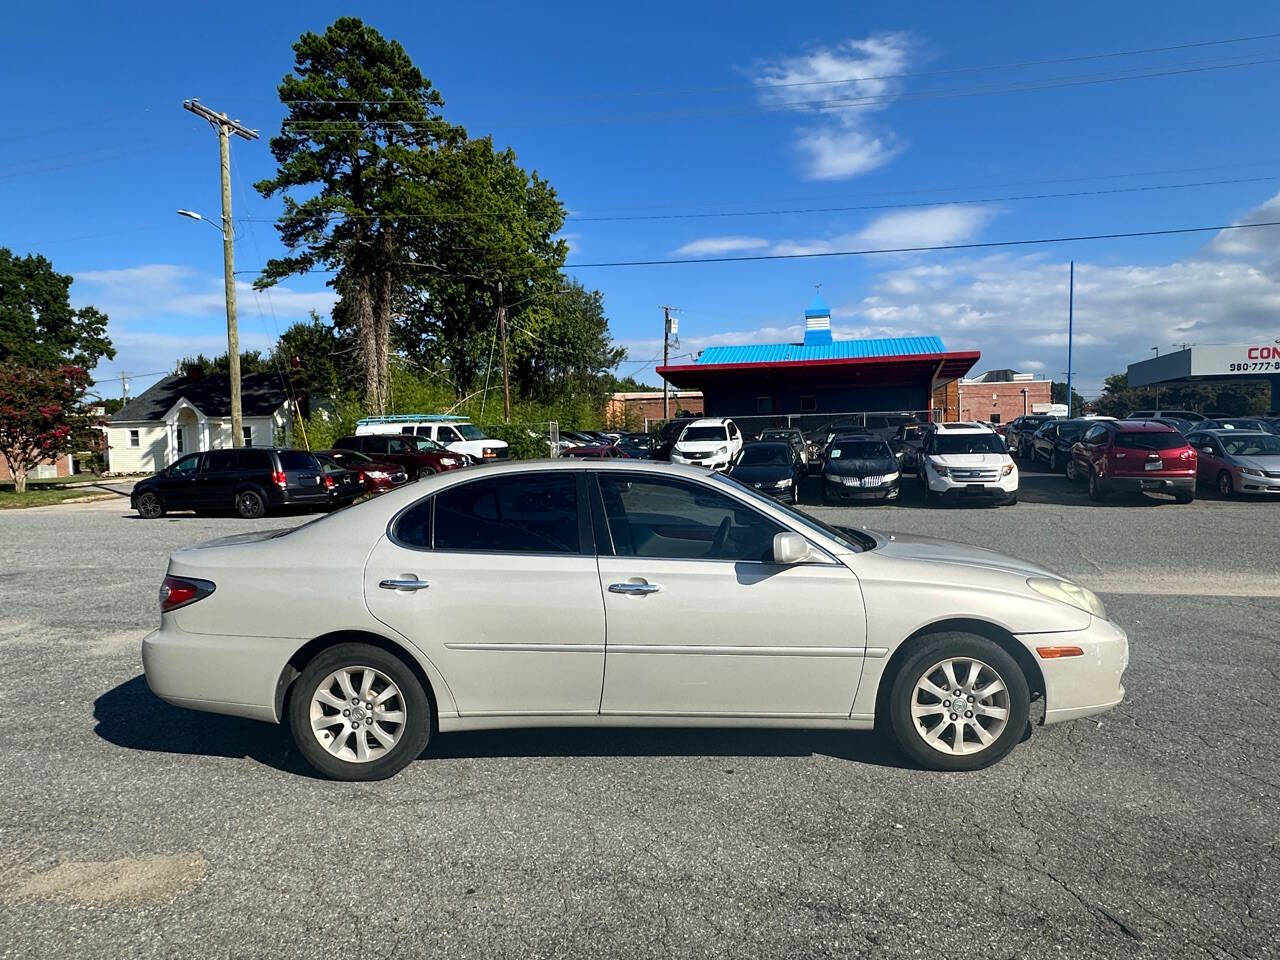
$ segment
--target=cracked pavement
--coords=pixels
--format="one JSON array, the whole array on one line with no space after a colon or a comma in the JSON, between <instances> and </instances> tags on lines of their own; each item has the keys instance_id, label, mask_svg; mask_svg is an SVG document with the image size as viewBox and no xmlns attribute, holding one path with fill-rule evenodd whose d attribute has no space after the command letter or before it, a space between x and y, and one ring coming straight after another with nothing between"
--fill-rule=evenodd
<instances>
[{"instance_id":1,"label":"cracked pavement","mask_svg":"<svg viewBox=\"0 0 1280 960\"><path fill-rule=\"evenodd\" d=\"M874 734L792 731L557 730L443 735L397 779L377 784L333 784L309 777L281 727L173 709L153 698L141 677L138 642L156 621L155 594L169 549L215 536L283 522L187 517L148 522L127 518L127 504L108 502L0 514L0 639L10 668L1 674L0 956L31 957L494 957L1018 957L1041 956L1264 958L1280 956L1280 766L1272 722L1280 673L1275 624L1280 621L1280 505L1201 498L1188 507L1137 499L1096 506L1058 477L1027 474L1017 507L923 509L909 493L900 506L812 509L826 519L963 540L1034 560L1094 587L1132 640L1126 700L1114 713L1035 731L1005 761L981 773L948 775L912 770ZM70 861L97 877L121 860L145 881L145 864L167 856L208 864L181 887L138 884L131 898L113 900L31 879Z\"/></svg>"}]
</instances>

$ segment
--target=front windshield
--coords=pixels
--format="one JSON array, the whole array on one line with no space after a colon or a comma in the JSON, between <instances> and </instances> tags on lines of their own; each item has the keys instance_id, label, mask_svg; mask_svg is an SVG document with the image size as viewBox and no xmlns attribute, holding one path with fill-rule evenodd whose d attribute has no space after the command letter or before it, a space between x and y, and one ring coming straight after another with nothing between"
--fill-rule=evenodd
<instances>
[{"instance_id":1,"label":"front windshield","mask_svg":"<svg viewBox=\"0 0 1280 960\"><path fill-rule=\"evenodd\" d=\"M466 440L482 440L489 439L483 431L471 424L460 424L454 427Z\"/></svg>"},{"instance_id":2,"label":"front windshield","mask_svg":"<svg viewBox=\"0 0 1280 960\"><path fill-rule=\"evenodd\" d=\"M833 527L793 506L778 501L735 479L731 475L718 473L711 476L714 481L733 485L735 491L785 513L794 524L808 529L832 540L851 552L864 552L875 548L876 542L874 537L862 532L846 528Z\"/></svg>"},{"instance_id":3,"label":"front windshield","mask_svg":"<svg viewBox=\"0 0 1280 960\"><path fill-rule=\"evenodd\" d=\"M444 449L440 445L426 437L408 436L405 439L415 446L419 452L437 452Z\"/></svg>"},{"instance_id":4,"label":"front windshield","mask_svg":"<svg viewBox=\"0 0 1280 960\"><path fill-rule=\"evenodd\" d=\"M889 459L893 457L892 449L884 441L862 440L849 440L845 441L837 440L833 444L829 452L829 458L834 460L845 459Z\"/></svg>"},{"instance_id":5,"label":"front windshield","mask_svg":"<svg viewBox=\"0 0 1280 960\"><path fill-rule=\"evenodd\" d=\"M687 428L681 436L679 442L718 441L727 441L727 429L722 426L708 426L696 427L692 426Z\"/></svg>"},{"instance_id":6,"label":"front windshield","mask_svg":"<svg viewBox=\"0 0 1280 960\"><path fill-rule=\"evenodd\" d=\"M1006 452L1003 442L998 436L989 433L971 434L953 434L937 433L934 438L932 452L937 455L986 454L991 453L1001 454Z\"/></svg>"},{"instance_id":7,"label":"front windshield","mask_svg":"<svg viewBox=\"0 0 1280 960\"><path fill-rule=\"evenodd\" d=\"M744 449L737 464L743 466L777 465L784 466L790 465L792 461L792 455L789 447L779 444L769 444L758 446L749 446Z\"/></svg>"},{"instance_id":8,"label":"front windshield","mask_svg":"<svg viewBox=\"0 0 1280 960\"><path fill-rule=\"evenodd\" d=\"M1270 434L1259 433L1253 434L1238 435L1221 438L1223 446L1228 454L1234 456L1269 456L1280 455L1280 437Z\"/></svg>"},{"instance_id":9,"label":"front windshield","mask_svg":"<svg viewBox=\"0 0 1280 960\"><path fill-rule=\"evenodd\" d=\"M761 440L785 441L790 442L795 439L794 434L786 431L763 431L760 436Z\"/></svg>"}]
</instances>

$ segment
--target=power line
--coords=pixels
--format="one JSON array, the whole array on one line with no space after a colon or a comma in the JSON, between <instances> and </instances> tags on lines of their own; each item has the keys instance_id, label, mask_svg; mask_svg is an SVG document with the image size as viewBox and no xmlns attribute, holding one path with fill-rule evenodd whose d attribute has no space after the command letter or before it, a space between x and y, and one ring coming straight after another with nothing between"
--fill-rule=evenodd
<instances>
[{"instance_id":1,"label":"power line","mask_svg":"<svg viewBox=\"0 0 1280 960\"><path fill-rule=\"evenodd\" d=\"M602 92L583 97L560 99L596 100L612 97L690 96L765 89L839 85L870 81L901 80L999 70L1017 69L1137 56L1279 38L1280 33L1267 33L1249 36L1191 42L1180 44L1063 57L1011 62L1000 64L972 65L933 71L922 71L807 81L763 82L747 86L727 86L668 90L654 89ZM287 105L378 105L403 104L422 105L422 100L410 99L366 100L362 99L291 99L280 101Z\"/></svg>"},{"instance_id":2,"label":"power line","mask_svg":"<svg viewBox=\"0 0 1280 960\"><path fill-rule=\"evenodd\" d=\"M788 254L766 254L738 256L578 263L566 263L564 269L736 262L807 259L946 251L1052 244L1072 242L1163 236L1280 226L1280 220L1254 223L1165 229L1045 238L886 248L874 248L854 250Z\"/></svg>"}]
</instances>

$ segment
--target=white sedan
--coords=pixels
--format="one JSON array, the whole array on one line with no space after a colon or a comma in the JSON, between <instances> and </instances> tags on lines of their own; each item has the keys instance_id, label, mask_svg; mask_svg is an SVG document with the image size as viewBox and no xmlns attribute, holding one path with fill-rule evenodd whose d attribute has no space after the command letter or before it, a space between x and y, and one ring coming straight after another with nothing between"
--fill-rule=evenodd
<instances>
[{"instance_id":1,"label":"white sedan","mask_svg":"<svg viewBox=\"0 0 1280 960\"><path fill-rule=\"evenodd\" d=\"M385 779L408 765L438 732L518 726L788 726L863 730L886 724L910 759L938 770L972 770L999 760L1025 736L1032 700L1043 699L1046 724L1096 714L1122 701L1127 638L1092 592L1044 569L982 549L919 538L831 527L717 474L659 463L552 461L512 463L433 476L293 529L229 537L173 553L161 592L161 626L144 639L143 662L153 692L174 705L288 724L301 753L323 774L345 780Z\"/></svg>"}]
</instances>

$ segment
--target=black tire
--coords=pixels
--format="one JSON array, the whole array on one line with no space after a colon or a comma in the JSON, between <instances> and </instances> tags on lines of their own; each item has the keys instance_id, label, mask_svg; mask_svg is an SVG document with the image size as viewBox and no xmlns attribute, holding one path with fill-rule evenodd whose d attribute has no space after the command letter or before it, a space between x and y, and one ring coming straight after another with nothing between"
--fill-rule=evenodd
<instances>
[{"instance_id":1,"label":"black tire","mask_svg":"<svg viewBox=\"0 0 1280 960\"><path fill-rule=\"evenodd\" d=\"M1078 470L1073 456L1068 456L1064 471L1068 481L1072 483L1078 483L1080 478Z\"/></svg>"},{"instance_id":2,"label":"black tire","mask_svg":"<svg viewBox=\"0 0 1280 960\"><path fill-rule=\"evenodd\" d=\"M1194 501L1196 494L1194 486L1185 491L1179 491L1174 493L1175 502L1179 504L1189 504Z\"/></svg>"},{"instance_id":3,"label":"black tire","mask_svg":"<svg viewBox=\"0 0 1280 960\"><path fill-rule=\"evenodd\" d=\"M1018 493L1015 491L1014 493L1010 494L1004 502L1004 505L1016 505L1018 502Z\"/></svg>"},{"instance_id":4,"label":"black tire","mask_svg":"<svg viewBox=\"0 0 1280 960\"><path fill-rule=\"evenodd\" d=\"M420 468L418 476L423 477L433 475L437 473L436 469L427 465L425 465Z\"/></svg>"},{"instance_id":5,"label":"black tire","mask_svg":"<svg viewBox=\"0 0 1280 960\"><path fill-rule=\"evenodd\" d=\"M1105 498L1105 494L1099 484L1096 473L1090 468L1088 475L1088 494L1091 500L1097 501L1101 501Z\"/></svg>"},{"instance_id":6,"label":"black tire","mask_svg":"<svg viewBox=\"0 0 1280 960\"><path fill-rule=\"evenodd\" d=\"M1058 451L1055 447L1051 452L1049 460L1049 468L1051 472L1055 473L1059 472L1060 468L1058 455Z\"/></svg>"},{"instance_id":7,"label":"black tire","mask_svg":"<svg viewBox=\"0 0 1280 960\"><path fill-rule=\"evenodd\" d=\"M1233 497L1235 493L1233 481L1229 472L1224 470L1219 473L1216 483L1219 495L1225 499Z\"/></svg>"},{"instance_id":8,"label":"black tire","mask_svg":"<svg viewBox=\"0 0 1280 960\"><path fill-rule=\"evenodd\" d=\"M1014 658L998 644L984 637L962 633L945 633L925 637L915 644L892 678L885 710L891 731L902 752L923 768L942 771L968 771L982 769L1002 759L1024 738L1028 729L1030 694L1026 679ZM1002 730L988 746L961 754L943 752L926 742L912 715L917 683L930 672L933 666L952 658L969 658L984 664L983 683L988 683L988 669L1003 683L1007 695L1006 718ZM962 735L966 747L981 747L976 737L967 724ZM940 722L948 727L952 738L957 725L942 712ZM968 679L956 677L963 684Z\"/></svg>"},{"instance_id":9,"label":"black tire","mask_svg":"<svg viewBox=\"0 0 1280 960\"><path fill-rule=\"evenodd\" d=\"M371 781L385 779L395 775L420 755L426 747L432 734L432 714L428 695L412 669L398 657L380 648L360 643L344 643L325 649L308 663L291 687L287 709L288 724L295 743L306 761L321 774L331 779L343 781ZM399 688L405 720L395 744L380 756L363 762L344 759L333 754L321 744L312 730L312 700L324 680L343 667L368 667L385 675ZM344 742L350 746L352 733L368 738L367 732L348 730Z\"/></svg>"},{"instance_id":10,"label":"black tire","mask_svg":"<svg viewBox=\"0 0 1280 960\"><path fill-rule=\"evenodd\" d=\"M136 508L139 516L145 519L158 519L165 515L165 507L159 495L152 492L145 492L137 497L137 504Z\"/></svg>"},{"instance_id":11,"label":"black tire","mask_svg":"<svg viewBox=\"0 0 1280 960\"><path fill-rule=\"evenodd\" d=\"M266 515L266 503L264 497L255 490L242 490L235 495L234 508L237 515L244 519L259 519Z\"/></svg>"}]
</instances>

